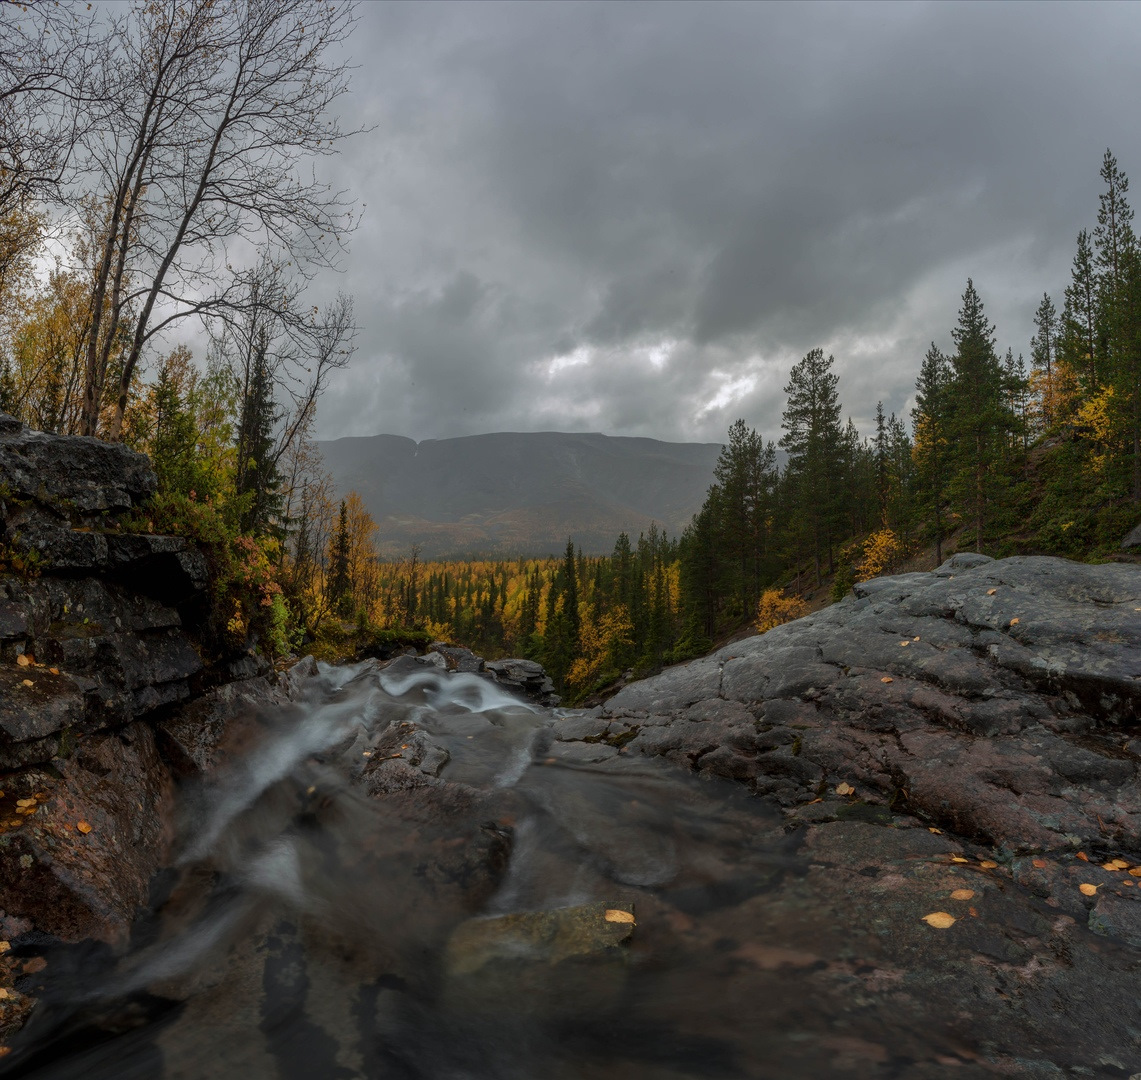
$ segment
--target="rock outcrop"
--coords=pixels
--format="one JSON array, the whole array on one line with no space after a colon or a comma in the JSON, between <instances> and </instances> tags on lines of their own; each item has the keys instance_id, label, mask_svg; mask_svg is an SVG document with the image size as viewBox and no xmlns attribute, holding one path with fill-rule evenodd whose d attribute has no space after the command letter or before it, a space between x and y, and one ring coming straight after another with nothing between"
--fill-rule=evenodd
<instances>
[{"instance_id":1,"label":"rock outcrop","mask_svg":"<svg viewBox=\"0 0 1141 1080\"><path fill-rule=\"evenodd\" d=\"M188 700L204 669L193 629L206 603L207 569L203 555L184 539L123 531L123 515L138 508L157 488L148 459L120 445L87 438L46 435L0 414L0 572L0 677L0 908L8 917L32 916L37 929L66 938L94 936L121 940L163 853L171 775L161 758L152 721L177 703Z\"/></svg>"},{"instance_id":2,"label":"rock outcrop","mask_svg":"<svg viewBox=\"0 0 1141 1080\"><path fill-rule=\"evenodd\" d=\"M596 715L603 741L628 736L627 751L658 754L701 772L737 779L792 811L848 782L868 798L1012 855L1045 851L1069 852L1118 845L1141 851L1141 801L1136 721L1141 707L1141 571L1130 565L1084 566L1053 558L1014 558L995 563L982 555L958 555L934 571L862 582L845 602L623 689Z\"/></svg>"}]
</instances>

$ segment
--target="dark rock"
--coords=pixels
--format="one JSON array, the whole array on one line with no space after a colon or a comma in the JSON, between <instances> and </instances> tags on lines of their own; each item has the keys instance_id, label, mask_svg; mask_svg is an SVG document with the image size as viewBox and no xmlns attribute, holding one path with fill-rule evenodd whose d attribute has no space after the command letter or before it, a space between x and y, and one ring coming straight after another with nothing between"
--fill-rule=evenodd
<instances>
[{"instance_id":1,"label":"dark rock","mask_svg":"<svg viewBox=\"0 0 1141 1080\"><path fill-rule=\"evenodd\" d=\"M443 657L447 665L447 670L471 673L483 672L485 665L483 658L476 656L470 649L448 645L441 642L434 642L429 647L429 652L437 654Z\"/></svg>"},{"instance_id":2,"label":"dark rock","mask_svg":"<svg viewBox=\"0 0 1141 1080\"><path fill-rule=\"evenodd\" d=\"M169 785L149 726L137 722L114 734L98 734L80 739L70 758L56 758L50 770L27 769L4 782L9 798L37 795L37 809L17 828L0 826L0 907L10 915L30 918L38 929L70 941L91 937L113 942L124 942L137 908L146 900L148 883L163 858Z\"/></svg>"},{"instance_id":3,"label":"dark rock","mask_svg":"<svg viewBox=\"0 0 1141 1080\"><path fill-rule=\"evenodd\" d=\"M90 525L99 523L105 515L120 513L131 509L154 493L158 484L148 459L121 444L77 436L55 436L13 425L9 416L0 428L0 476L3 480L6 502L30 502L50 509L52 513L73 518L75 524Z\"/></svg>"}]
</instances>

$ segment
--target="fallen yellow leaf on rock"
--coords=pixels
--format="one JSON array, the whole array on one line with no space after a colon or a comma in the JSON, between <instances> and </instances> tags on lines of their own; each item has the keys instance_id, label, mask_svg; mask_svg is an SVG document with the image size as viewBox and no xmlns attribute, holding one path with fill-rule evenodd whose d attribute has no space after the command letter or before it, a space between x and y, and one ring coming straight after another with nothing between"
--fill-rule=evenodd
<instances>
[{"instance_id":1,"label":"fallen yellow leaf on rock","mask_svg":"<svg viewBox=\"0 0 1141 1080\"><path fill-rule=\"evenodd\" d=\"M88 822L80 820L82 821L77 822L76 827L81 833L86 834L92 832L92 827Z\"/></svg>"},{"instance_id":2,"label":"fallen yellow leaf on rock","mask_svg":"<svg viewBox=\"0 0 1141 1080\"><path fill-rule=\"evenodd\" d=\"M917 642L921 640L920 636L916 635L912 640Z\"/></svg>"},{"instance_id":3,"label":"fallen yellow leaf on rock","mask_svg":"<svg viewBox=\"0 0 1141 1080\"><path fill-rule=\"evenodd\" d=\"M1032 865L1036 868L1042 869L1047 867L1048 861L1040 858L1036 858L1032 860Z\"/></svg>"},{"instance_id":4,"label":"fallen yellow leaf on rock","mask_svg":"<svg viewBox=\"0 0 1141 1080\"><path fill-rule=\"evenodd\" d=\"M892 683L894 679L886 676L881 678L881 683Z\"/></svg>"},{"instance_id":5,"label":"fallen yellow leaf on rock","mask_svg":"<svg viewBox=\"0 0 1141 1080\"><path fill-rule=\"evenodd\" d=\"M963 901L972 899L975 895L974 890L966 889L956 889L950 893L952 899Z\"/></svg>"},{"instance_id":6,"label":"fallen yellow leaf on rock","mask_svg":"<svg viewBox=\"0 0 1141 1080\"><path fill-rule=\"evenodd\" d=\"M928 827L931 833L940 835L942 834L942 830L938 828L934 827Z\"/></svg>"},{"instance_id":7,"label":"fallen yellow leaf on rock","mask_svg":"<svg viewBox=\"0 0 1141 1080\"><path fill-rule=\"evenodd\" d=\"M996 868L998 865L996 861L992 860L984 860L986 859L980 861L980 866L985 869Z\"/></svg>"},{"instance_id":8,"label":"fallen yellow leaf on rock","mask_svg":"<svg viewBox=\"0 0 1141 1080\"><path fill-rule=\"evenodd\" d=\"M1128 872L1131 876L1136 877L1141 877L1141 866L1131 868Z\"/></svg>"},{"instance_id":9,"label":"fallen yellow leaf on rock","mask_svg":"<svg viewBox=\"0 0 1141 1080\"><path fill-rule=\"evenodd\" d=\"M1076 853L1076 857L1082 861L1087 862L1089 861L1088 857L1085 852L1080 851Z\"/></svg>"},{"instance_id":10,"label":"fallen yellow leaf on rock","mask_svg":"<svg viewBox=\"0 0 1141 1080\"><path fill-rule=\"evenodd\" d=\"M9 998L9 994L8 989L0 988L0 1000Z\"/></svg>"},{"instance_id":11,"label":"fallen yellow leaf on rock","mask_svg":"<svg viewBox=\"0 0 1141 1080\"><path fill-rule=\"evenodd\" d=\"M1119 868L1112 862L1106 862L1108 863L1101 864L1101 868L1108 871L1112 872L1116 872Z\"/></svg>"},{"instance_id":12,"label":"fallen yellow leaf on rock","mask_svg":"<svg viewBox=\"0 0 1141 1080\"><path fill-rule=\"evenodd\" d=\"M996 588L992 588L987 591L987 595L992 596L996 594L997 593L997 589Z\"/></svg>"},{"instance_id":13,"label":"fallen yellow leaf on rock","mask_svg":"<svg viewBox=\"0 0 1141 1080\"><path fill-rule=\"evenodd\" d=\"M1092 896L1096 894L1098 886L1088 883L1083 883L1079 885L1079 890L1083 895Z\"/></svg>"},{"instance_id":14,"label":"fallen yellow leaf on rock","mask_svg":"<svg viewBox=\"0 0 1141 1080\"><path fill-rule=\"evenodd\" d=\"M22 681L22 685L30 688L34 686L34 682L29 679L25 679Z\"/></svg>"},{"instance_id":15,"label":"fallen yellow leaf on rock","mask_svg":"<svg viewBox=\"0 0 1141 1080\"><path fill-rule=\"evenodd\" d=\"M968 912L971 917L977 918L979 914L977 910L974 906L968 907Z\"/></svg>"},{"instance_id":16,"label":"fallen yellow leaf on rock","mask_svg":"<svg viewBox=\"0 0 1141 1080\"><path fill-rule=\"evenodd\" d=\"M910 643L909 641L905 640L900 642L900 646L903 647L908 647Z\"/></svg>"},{"instance_id":17,"label":"fallen yellow leaf on rock","mask_svg":"<svg viewBox=\"0 0 1141 1080\"><path fill-rule=\"evenodd\" d=\"M635 924L635 918L633 913L619 909L606 909L604 916L605 921L614 923L631 924Z\"/></svg>"},{"instance_id":18,"label":"fallen yellow leaf on rock","mask_svg":"<svg viewBox=\"0 0 1141 1080\"><path fill-rule=\"evenodd\" d=\"M17 799L17 807L22 807L35 806L36 802L34 798Z\"/></svg>"},{"instance_id":19,"label":"fallen yellow leaf on rock","mask_svg":"<svg viewBox=\"0 0 1141 1080\"><path fill-rule=\"evenodd\" d=\"M55 667L51 667L47 670L53 675L59 675L60 673L59 669Z\"/></svg>"},{"instance_id":20,"label":"fallen yellow leaf on rock","mask_svg":"<svg viewBox=\"0 0 1141 1080\"><path fill-rule=\"evenodd\" d=\"M842 782L836 786L835 790L837 795L849 795L855 792L855 788L846 782Z\"/></svg>"},{"instance_id":21,"label":"fallen yellow leaf on rock","mask_svg":"<svg viewBox=\"0 0 1141 1080\"><path fill-rule=\"evenodd\" d=\"M5 940L6 941L0 941L0 955L10 950L11 947L9 942Z\"/></svg>"},{"instance_id":22,"label":"fallen yellow leaf on rock","mask_svg":"<svg viewBox=\"0 0 1141 1080\"><path fill-rule=\"evenodd\" d=\"M16 661L19 666L24 667L30 666L33 662L32 658L24 654L17 655Z\"/></svg>"},{"instance_id":23,"label":"fallen yellow leaf on rock","mask_svg":"<svg viewBox=\"0 0 1141 1080\"><path fill-rule=\"evenodd\" d=\"M942 929L949 928L957 921L955 917L945 912L934 912L922 917L922 921L935 928Z\"/></svg>"},{"instance_id":24,"label":"fallen yellow leaf on rock","mask_svg":"<svg viewBox=\"0 0 1141 1080\"><path fill-rule=\"evenodd\" d=\"M953 863L958 863L963 864L968 862L967 858L957 855L953 855L950 861Z\"/></svg>"},{"instance_id":25,"label":"fallen yellow leaf on rock","mask_svg":"<svg viewBox=\"0 0 1141 1080\"><path fill-rule=\"evenodd\" d=\"M1011 626L1018 624L1021 620L1017 617L1013 617L1010 621Z\"/></svg>"},{"instance_id":26,"label":"fallen yellow leaf on rock","mask_svg":"<svg viewBox=\"0 0 1141 1080\"><path fill-rule=\"evenodd\" d=\"M1110 860L1113 866L1117 869L1126 869L1129 867L1129 863L1125 860L1119 858Z\"/></svg>"}]
</instances>

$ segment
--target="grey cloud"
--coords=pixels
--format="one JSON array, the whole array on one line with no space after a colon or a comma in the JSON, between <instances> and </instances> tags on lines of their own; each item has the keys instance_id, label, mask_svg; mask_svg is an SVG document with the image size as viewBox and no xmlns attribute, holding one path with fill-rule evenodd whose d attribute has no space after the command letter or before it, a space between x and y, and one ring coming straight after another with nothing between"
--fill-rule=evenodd
<instances>
[{"instance_id":1,"label":"grey cloud","mask_svg":"<svg viewBox=\"0 0 1141 1080\"><path fill-rule=\"evenodd\" d=\"M816 344L835 352L845 406L865 427L878 399L903 412L927 341L948 342L965 278L973 275L1005 346L1026 352L1034 305L1045 288L1060 302L1076 231L1094 221L1101 152L1112 144L1127 172L1141 167L1135 57L1141 11L1129 5L482 4L367 4L353 42L357 70L352 108L376 128L336 163L336 175L369 205L340 285L357 294L359 356L328 393L318 420L322 437L385 431L425 438L498 430L560 428L718 441L737 414L776 436L788 367ZM645 358L656 348L670 359L659 368ZM719 402L727 383L737 395Z\"/></svg>"}]
</instances>

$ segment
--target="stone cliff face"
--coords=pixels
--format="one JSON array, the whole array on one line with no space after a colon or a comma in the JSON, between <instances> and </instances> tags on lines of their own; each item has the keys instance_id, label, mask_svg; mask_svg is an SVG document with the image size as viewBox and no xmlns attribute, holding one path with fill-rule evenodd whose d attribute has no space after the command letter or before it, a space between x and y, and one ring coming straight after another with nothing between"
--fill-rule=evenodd
<instances>
[{"instance_id":1,"label":"stone cliff face","mask_svg":"<svg viewBox=\"0 0 1141 1080\"><path fill-rule=\"evenodd\" d=\"M123 532L120 518L156 490L148 459L121 446L85 438L44 435L0 414L0 569L0 699L0 904L10 932L32 914L38 929L64 937L121 938L162 854L170 774L161 761L152 722L168 706L188 699L203 670L193 631L204 604L207 575L204 557L183 539Z\"/></svg>"}]
</instances>

